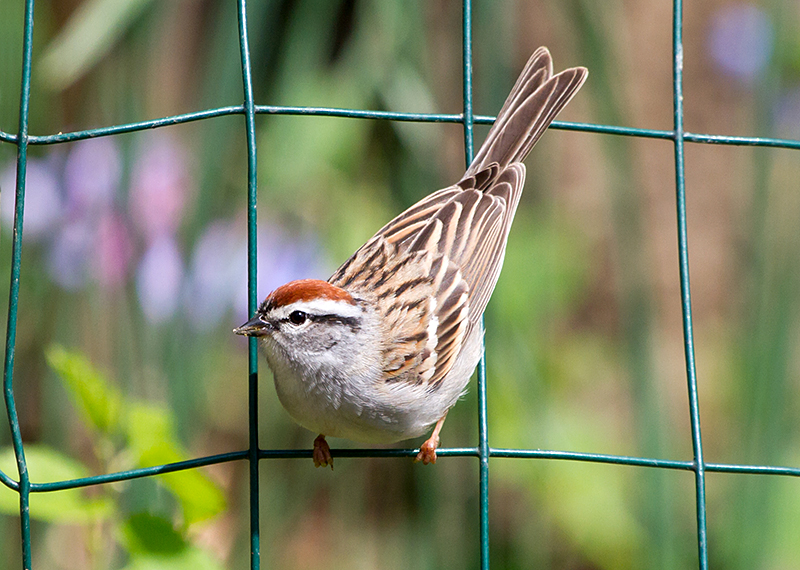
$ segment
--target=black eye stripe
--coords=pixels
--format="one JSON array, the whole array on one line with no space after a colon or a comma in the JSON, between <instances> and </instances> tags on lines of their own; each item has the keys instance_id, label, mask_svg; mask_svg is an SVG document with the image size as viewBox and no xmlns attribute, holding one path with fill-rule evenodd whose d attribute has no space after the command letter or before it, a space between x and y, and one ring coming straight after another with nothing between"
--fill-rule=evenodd
<instances>
[{"instance_id":1,"label":"black eye stripe","mask_svg":"<svg viewBox=\"0 0 800 570\"><path fill-rule=\"evenodd\" d=\"M298 326L308 321L317 322L329 322L341 324L349 327L354 331L360 329L361 321L358 317L346 317L341 315L331 314L314 315L297 310L281 320L284 322L288 322Z\"/></svg>"},{"instance_id":2,"label":"black eye stripe","mask_svg":"<svg viewBox=\"0 0 800 570\"><path fill-rule=\"evenodd\" d=\"M360 327L360 319L355 317L346 317L339 315L320 315L312 317L316 321L325 321L337 323L347 326L354 330L358 330Z\"/></svg>"}]
</instances>

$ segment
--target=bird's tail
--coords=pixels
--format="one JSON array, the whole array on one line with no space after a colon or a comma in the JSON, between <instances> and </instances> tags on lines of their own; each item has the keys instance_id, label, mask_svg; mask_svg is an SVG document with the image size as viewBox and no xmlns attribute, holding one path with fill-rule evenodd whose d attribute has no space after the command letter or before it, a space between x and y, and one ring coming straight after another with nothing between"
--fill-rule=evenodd
<instances>
[{"instance_id":1,"label":"bird's tail","mask_svg":"<svg viewBox=\"0 0 800 570\"><path fill-rule=\"evenodd\" d=\"M500 111L487 137L464 176L465 179L475 175L488 167L493 163L498 163L500 173L510 164L522 161L527 155L549 125L580 88L588 75L587 69L582 67L570 68L553 76L553 67L551 55L546 47L540 47L531 56Z\"/></svg>"}]
</instances>

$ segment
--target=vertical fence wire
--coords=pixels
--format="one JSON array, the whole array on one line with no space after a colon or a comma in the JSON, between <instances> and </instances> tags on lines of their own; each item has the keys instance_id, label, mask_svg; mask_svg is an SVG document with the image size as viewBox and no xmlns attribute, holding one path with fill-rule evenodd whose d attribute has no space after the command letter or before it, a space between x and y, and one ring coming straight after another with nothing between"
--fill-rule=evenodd
<instances>
[{"instance_id":1,"label":"vertical fence wire","mask_svg":"<svg viewBox=\"0 0 800 570\"><path fill-rule=\"evenodd\" d=\"M247 22L247 0L238 0L238 17L246 131L248 175L247 190L247 241L248 315L255 315L258 303L257 294L257 156L255 126L255 104L253 95L252 74L249 46ZM248 451L249 471L249 490L251 569L257 570L260 566L259 467L258 417L258 365L257 338L248 337L248 405L249 447Z\"/></svg>"},{"instance_id":2,"label":"vertical fence wire","mask_svg":"<svg viewBox=\"0 0 800 570\"><path fill-rule=\"evenodd\" d=\"M478 446L479 462L479 519L480 565L482 570L488 570L490 566L489 557L489 452L486 389L486 376L485 349L478 365L477 377L479 442ZM463 130L465 161L467 168L472 161L474 154L474 127L473 89L472 18L472 0L462 0L462 71L463 93ZM483 318L480 325L483 329Z\"/></svg>"},{"instance_id":3,"label":"vertical fence wire","mask_svg":"<svg viewBox=\"0 0 800 570\"><path fill-rule=\"evenodd\" d=\"M18 310L21 262L28 141L34 13L34 0L26 0L24 16L22 76L21 82L18 133L16 138L17 150L17 161L15 201L12 244L11 273L9 291L9 303L4 364L3 386L7 414L11 429L12 442L18 470L19 482L18 486L23 568L29 570L32 566L30 523L30 480L13 392L13 376Z\"/></svg>"},{"instance_id":4,"label":"vertical fence wire","mask_svg":"<svg viewBox=\"0 0 800 570\"><path fill-rule=\"evenodd\" d=\"M680 287L684 341L684 350L689 401L691 430L695 477L698 556L700 570L706 570L708 566L705 484L705 469L701 434L693 333L693 327L689 270L685 176L683 109L683 68L684 60L682 34L683 5L681 0L673 0L673 85L675 180Z\"/></svg>"}]
</instances>

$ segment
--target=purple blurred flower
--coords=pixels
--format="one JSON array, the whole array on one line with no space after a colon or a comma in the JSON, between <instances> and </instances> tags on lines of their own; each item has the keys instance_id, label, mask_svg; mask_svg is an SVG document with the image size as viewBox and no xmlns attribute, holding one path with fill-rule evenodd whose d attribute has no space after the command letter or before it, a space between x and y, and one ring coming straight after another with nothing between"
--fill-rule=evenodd
<instances>
[{"instance_id":1,"label":"purple blurred flower","mask_svg":"<svg viewBox=\"0 0 800 570\"><path fill-rule=\"evenodd\" d=\"M193 253L184 300L185 311L193 323L201 329L207 329L216 325L232 307L235 312L237 321L247 316L247 241L244 229L240 223L235 221L218 221L209 226L197 242ZM276 287L290 280L306 277L320 277L326 273L321 267L319 249L316 241L310 237L288 237L277 227L262 228L258 232L258 262L259 274L257 288L259 300Z\"/></svg>"},{"instance_id":2,"label":"purple blurred flower","mask_svg":"<svg viewBox=\"0 0 800 570\"><path fill-rule=\"evenodd\" d=\"M239 253L241 240L241 234L233 223L219 221L210 225L196 243L194 250L184 298L184 304L187 315L196 326L202 329L207 329L217 324L230 308L232 297L231 292L237 290L237 281L241 278Z\"/></svg>"},{"instance_id":3,"label":"purple blurred flower","mask_svg":"<svg viewBox=\"0 0 800 570\"><path fill-rule=\"evenodd\" d=\"M122 216L113 212L107 212L100 220L97 230L93 274L103 288L112 288L122 286L127 276L128 268L132 255L132 245L129 231Z\"/></svg>"},{"instance_id":4,"label":"purple blurred flower","mask_svg":"<svg viewBox=\"0 0 800 570\"><path fill-rule=\"evenodd\" d=\"M23 237L28 240L36 241L52 234L56 229L62 217L62 198L57 174L51 160L28 158L26 173L25 200ZM16 188L16 163L10 163L0 173L0 213L3 225L10 229L13 225Z\"/></svg>"},{"instance_id":5,"label":"purple blurred flower","mask_svg":"<svg viewBox=\"0 0 800 570\"><path fill-rule=\"evenodd\" d=\"M75 290L80 288L86 283L88 260L94 245L95 232L85 220L79 219L60 228L53 242L48 255L48 271L53 281L61 287L68 290Z\"/></svg>"},{"instance_id":6,"label":"purple blurred flower","mask_svg":"<svg viewBox=\"0 0 800 570\"><path fill-rule=\"evenodd\" d=\"M76 142L66 159L64 176L67 196L71 210L83 216L87 215L110 206L119 187L121 178L121 159L119 151L113 139L107 137Z\"/></svg>"},{"instance_id":7,"label":"purple blurred flower","mask_svg":"<svg viewBox=\"0 0 800 570\"><path fill-rule=\"evenodd\" d=\"M751 4L742 3L722 7L712 16L709 40L709 47L713 61L725 73L749 83L757 79L767 65L772 54L774 37L773 27L767 14L759 8Z\"/></svg>"},{"instance_id":8,"label":"purple blurred flower","mask_svg":"<svg viewBox=\"0 0 800 570\"><path fill-rule=\"evenodd\" d=\"M307 278L315 278L324 279L328 277L328 271L323 261L324 255L318 241L311 235L299 236L286 234L279 228L275 226L263 228L263 224L258 233L257 242L257 297L259 302L274 289L283 284L296 279ZM235 291L234 304L237 320L247 318L247 240L242 240L239 249L239 263L237 285Z\"/></svg>"},{"instance_id":9,"label":"purple blurred flower","mask_svg":"<svg viewBox=\"0 0 800 570\"><path fill-rule=\"evenodd\" d=\"M148 321L154 324L163 322L171 318L179 303L184 271L183 262L180 252L174 238L168 235L164 235L152 242L142 258L139 265L136 280L138 298L144 314Z\"/></svg>"},{"instance_id":10,"label":"purple blurred flower","mask_svg":"<svg viewBox=\"0 0 800 570\"><path fill-rule=\"evenodd\" d=\"M164 133L158 132L144 138L141 152L133 167L130 195L131 212L135 222L148 242L164 235L174 234L181 222L191 185L189 172L185 151L175 139Z\"/></svg>"}]
</instances>

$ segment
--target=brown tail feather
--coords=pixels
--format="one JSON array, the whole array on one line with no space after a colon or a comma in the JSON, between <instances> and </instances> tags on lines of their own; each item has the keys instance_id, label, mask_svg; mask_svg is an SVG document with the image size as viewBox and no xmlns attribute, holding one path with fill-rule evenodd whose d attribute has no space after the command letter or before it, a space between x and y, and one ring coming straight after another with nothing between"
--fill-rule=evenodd
<instances>
[{"instance_id":1,"label":"brown tail feather","mask_svg":"<svg viewBox=\"0 0 800 570\"><path fill-rule=\"evenodd\" d=\"M488 167L493 163L497 163L501 172L510 164L522 161L527 155L549 125L582 85L589 72L583 67L571 68L552 76L552 60L547 48L541 47L531 56L498 115L487 137L464 176L464 179L474 175Z\"/></svg>"}]
</instances>

